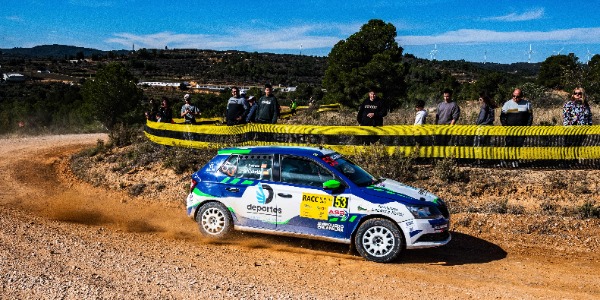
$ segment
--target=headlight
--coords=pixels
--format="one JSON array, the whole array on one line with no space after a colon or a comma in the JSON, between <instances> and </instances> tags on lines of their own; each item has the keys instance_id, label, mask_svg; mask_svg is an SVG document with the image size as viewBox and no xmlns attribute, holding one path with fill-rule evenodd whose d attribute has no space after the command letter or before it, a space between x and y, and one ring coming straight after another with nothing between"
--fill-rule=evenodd
<instances>
[{"instance_id":1,"label":"headlight","mask_svg":"<svg viewBox=\"0 0 600 300\"><path fill-rule=\"evenodd\" d=\"M416 219L432 219L439 218L441 215L440 211L435 207L433 206L407 206L408 209L413 215Z\"/></svg>"}]
</instances>

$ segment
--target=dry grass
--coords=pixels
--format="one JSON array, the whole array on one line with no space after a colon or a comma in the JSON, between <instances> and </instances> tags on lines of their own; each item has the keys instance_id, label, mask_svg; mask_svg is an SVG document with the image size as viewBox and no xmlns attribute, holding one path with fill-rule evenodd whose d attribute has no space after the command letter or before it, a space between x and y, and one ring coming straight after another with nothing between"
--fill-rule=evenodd
<instances>
[{"instance_id":1,"label":"dry grass","mask_svg":"<svg viewBox=\"0 0 600 300\"><path fill-rule=\"evenodd\" d=\"M335 126L357 126L357 109L342 108L339 112L326 112L318 113L309 110L305 111L300 111L297 115L290 119L281 121L285 124L310 125ZM562 103L566 102L566 97L561 98L554 98L550 101L552 105L551 107L532 102L534 116L533 125L562 125ZM416 112L411 108L400 108L388 114L384 119L384 125L413 125ZM467 125L472 125L476 122L480 109L478 101L467 101L459 103L461 110L461 116L458 124ZM600 106L592 103L591 108L593 116L593 124L600 124ZM425 107L428 112L427 120L426 124L434 124L435 120L436 106ZM502 102L495 112L495 125L501 125L500 120Z\"/></svg>"}]
</instances>

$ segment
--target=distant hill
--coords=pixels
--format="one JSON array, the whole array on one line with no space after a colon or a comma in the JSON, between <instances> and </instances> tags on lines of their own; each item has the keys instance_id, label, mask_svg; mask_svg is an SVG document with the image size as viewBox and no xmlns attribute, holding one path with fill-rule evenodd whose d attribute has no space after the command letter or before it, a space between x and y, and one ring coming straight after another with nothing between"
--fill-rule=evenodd
<instances>
[{"instance_id":1,"label":"distant hill","mask_svg":"<svg viewBox=\"0 0 600 300\"><path fill-rule=\"evenodd\" d=\"M42 45L29 48L0 49L0 53L3 55L18 56L28 58L57 58L74 57L79 53L83 53L84 57L89 57L93 55L105 55L110 52L115 52L119 55L131 52L127 50L105 51L96 49L72 46L54 44L52 45Z\"/></svg>"},{"instance_id":2,"label":"distant hill","mask_svg":"<svg viewBox=\"0 0 600 300\"><path fill-rule=\"evenodd\" d=\"M282 85L295 86L302 83L317 86L321 84L327 65L327 57L320 57L301 55L248 52L233 50L222 51L201 49L148 49L142 48L135 51L125 50L109 51L73 46L53 44L24 48L0 49L0 61L5 69L4 71L17 70L34 73L38 70L49 70L55 73L81 78L93 76L99 65L95 62L118 61L125 62L135 76L143 81L197 81L206 83L221 84L235 83L244 85L259 84L266 82L275 82ZM441 61L418 58L411 54L404 53L404 62L408 65L420 65L426 70L432 70L449 74L461 83L477 81L481 76L494 72L505 74L516 80L535 78L542 63L518 63L508 64L469 62L462 60ZM88 61L72 64L65 60L92 58L93 63ZM33 57L39 62L26 62ZM421 76L440 76L431 74L421 74ZM416 82L428 81L422 77ZM43 63L38 60L49 60Z\"/></svg>"}]
</instances>

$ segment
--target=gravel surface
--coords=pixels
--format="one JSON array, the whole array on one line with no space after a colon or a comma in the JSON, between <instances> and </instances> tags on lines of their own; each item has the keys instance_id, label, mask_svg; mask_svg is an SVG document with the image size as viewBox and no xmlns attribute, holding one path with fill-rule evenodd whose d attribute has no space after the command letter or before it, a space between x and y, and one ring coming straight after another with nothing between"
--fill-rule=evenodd
<instances>
[{"instance_id":1,"label":"gravel surface","mask_svg":"<svg viewBox=\"0 0 600 300\"><path fill-rule=\"evenodd\" d=\"M600 299L600 255L598 251L600 225L597 219L585 220L549 216L478 213L460 213L453 216L453 241L442 248L406 251L400 262L389 264L371 263L349 252L345 245L253 234L240 234L233 239L217 243L201 239L195 223L186 217L181 198L181 177L171 174L145 173L146 177L169 184L160 197L132 197L126 191L80 182L69 171L68 156L107 137L93 134L0 139L0 174L4 180L0 184L0 299L175 299L196 298L259 299L391 299L404 298L489 299ZM530 191L530 197L519 196L526 210L535 207L542 197ZM598 182L598 171L590 170L587 174ZM454 201L468 201L461 191ZM588 198L597 199L596 190L592 190ZM450 189L439 190L446 193L450 196ZM512 194L526 193L515 189ZM106 186L116 185L108 181ZM171 190L170 185L179 186Z\"/></svg>"}]
</instances>

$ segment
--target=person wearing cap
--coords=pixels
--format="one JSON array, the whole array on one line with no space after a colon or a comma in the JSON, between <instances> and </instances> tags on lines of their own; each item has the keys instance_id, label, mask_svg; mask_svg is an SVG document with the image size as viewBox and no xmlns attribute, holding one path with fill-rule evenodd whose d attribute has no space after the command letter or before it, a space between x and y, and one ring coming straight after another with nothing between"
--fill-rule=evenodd
<instances>
[{"instance_id":1,"label":"person wearing cap","mask_svg":"<svg viewBox=\"0 0 600 300\"><path fill-rule=\"evenodd\" d=\"M276 124L279 114L280 107L277 98L272 94L273 90L272 85L266 84L264 89L265 93L258 101L255 116L255 123L272 124Z\"/></svg>"},{"instance_id":2,"label":"person wearing cap","mask_svg":"<svg viewBox=\"0 0 600 300\"><path fill-rule=\"evenodd\" d=\"M255 98L254 96L250 96L247 98L248 106L248 110L246 114L246 123L250 123L254 122L254 118L257 107L258 107L255 102Z\"/></svg>"},{"instance_id":3,"label":"person wearing cap","mask_svg":"<svg viewBox=\"0 0 600 300\"><path fill-rule=\"evenodd\" d=\"M196 116L198 116L201 114L199 109L195 106L191 104L191 98L189 94L185 94L184 99L185 104L182 107L180 116L184 118L185 122L185 124L196 124Z\"/></svg>"},{"instance_id":4,"label":"person wearing cap","mask_svg":"<svg viewBox=\"0 0 600 300\"><path fill-rule=\"evenodd\" d=\"M235 86L231 88L232 95L233 96L229 98L226 110L226 122L228 126L243 124L246 118L246 113L249 108L247 104L245 98L240 97L239 89Z\"/></svg>"}]
</instances>

